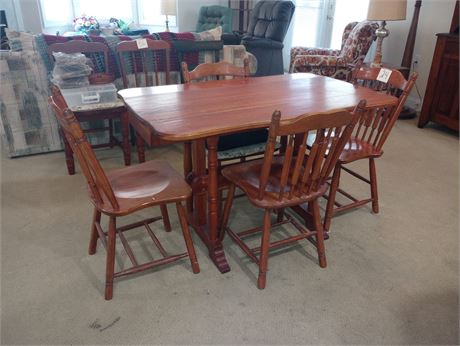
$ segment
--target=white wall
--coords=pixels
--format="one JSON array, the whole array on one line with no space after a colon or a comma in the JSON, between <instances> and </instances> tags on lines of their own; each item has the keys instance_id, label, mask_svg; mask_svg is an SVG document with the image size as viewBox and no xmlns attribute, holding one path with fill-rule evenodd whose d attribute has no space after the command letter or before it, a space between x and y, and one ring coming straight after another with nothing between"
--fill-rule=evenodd
<instances>
[{"instance_id":1,"label":"white wall","mask_svg":"<svg viewBox=\"0 0 460 346\"><path fill-rule=\"evenodd\" d=\"M427 84L433 55L436 42L436 33L448 32L450 27L451 22L455 5L455 0L423 0L420 12L413 57L420 56L416 69L419 75L416 84L423 99ZM402 21L388 22L387 27L390 31L390 35L383 40L383 61L398 65L401 63L414 9L415 0L408 0L406 21ZM416 103L420 103L417 108L420 109L421 105L416 90L412 90L411 97L412 104Z\"/></svg>"}]
</instances>

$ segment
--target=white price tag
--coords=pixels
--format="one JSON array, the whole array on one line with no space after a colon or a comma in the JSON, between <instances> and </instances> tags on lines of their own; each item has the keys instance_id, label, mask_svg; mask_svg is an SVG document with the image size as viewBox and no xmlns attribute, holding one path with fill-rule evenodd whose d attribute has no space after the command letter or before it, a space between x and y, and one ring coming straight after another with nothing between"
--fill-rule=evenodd
<instances>
[{"instance_id":1,"label":"white price tag","mask_svg":"<svg viewBox=\"0 0 460 346\"><path fill-rule=\"evenodd\" d=\"M391 69L381 68L379 73L377 77L377 80L384 83L387 83L391 75L392 71Z\"/></svg>"},{"instance_id":2,"label":"white price tag","mask_svg":"<svg viewBox=\"0 0 460 346\"><path fill-rule=\"evenodd\" d=\"M136 41L138 49L143 49L148 47L147 40L144 38L138 38L140 39L136 39Z\"/></svg>"}]
</instances>

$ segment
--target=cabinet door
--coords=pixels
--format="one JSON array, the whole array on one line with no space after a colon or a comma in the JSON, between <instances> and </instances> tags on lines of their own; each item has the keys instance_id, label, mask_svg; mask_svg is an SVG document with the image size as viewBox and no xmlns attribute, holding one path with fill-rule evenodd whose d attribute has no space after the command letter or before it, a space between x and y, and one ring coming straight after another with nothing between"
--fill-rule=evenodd
<instances>
[{"instance_id":1,"label":"cabinet door","mask_svg":"<svg viewBox=\"0 0 460 346\"><path fill-rule=\"evenodd\" d=\"M444 125L452 129L459 130L459 77L459 57L458 48L459 50L458 40L448 39L445 45L445 49L442 55L440 63L438 84L434 96L431 111L431 117L433 121Z\"/></svg>"}]
</instances>

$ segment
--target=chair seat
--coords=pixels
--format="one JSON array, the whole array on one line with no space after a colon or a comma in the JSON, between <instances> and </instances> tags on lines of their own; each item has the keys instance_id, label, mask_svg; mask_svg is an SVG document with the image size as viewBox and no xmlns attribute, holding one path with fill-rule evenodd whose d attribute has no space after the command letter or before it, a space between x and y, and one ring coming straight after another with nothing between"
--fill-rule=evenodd
<instances>
[{"instance_id":1,"label":"chair seat","mask_svg":"<svg viewBox=\"0 0 460 346\"><path fill-rule=\"evenodd\" d=\"M383 150L377 150L375 146L367 142L354 137L352 137L347 143L344 148L339 158L339 162L343 163L347 163L362 159L369 158L375 158L379 157L383 154Z\"/></svg>"},{"instance_id":2,"label":"chair seat","mask_svg":"<svg viewBox=\"0 0 460 346\"><path fill-rule=\"evenodd\" d=\"M134 166L113 170L107 173L107 177L110 183L119 204L119 209L116 210L111 207L109 203L104 203L104 212L110 215L115 215L120 216L151 206L161 204L165 204L173 202L182 201L191 196L191 188L184 180L182 176L174 170L167 161L153 160Z\"/></svg>"},{"instance_id":3,"label":"chair seat","mask_svg":"<svg viewBox=\"0 0 460 346\"><path fill-rule=\"evenodd\" d=\"M278 156L273 159L270 173L270 177L266 188L266 192L263 199L257 199L259 190L261 173L264 160L262 159L249 161L234 165L227 166L222 169L222 175L227 179L236 185L245 192L250 201L257 207L277 209L301 204L318 197L322 195L326 192L328 185L324 184L314 194L304 194L290 198L279 199L281 173L284 161L284 156ZM283 191L289 191L288 187Z\"/></svg>"},{"instance_id":4,"label":"chair seat","mask_svg":"<svg viewBox=\"0 0 460 346\"><path fill-rule=\"evenodd\" d=\"M355 137L352 137L346 144L339 158L338 162L343 163L349 163L358 160L366 158L375 158L379 157L383 154L383 150L378 150L371 144ZM307 140L307 146L310 147L315 140L316 136L317 135L312 133L308 135Z\"/></svg>"},{"instance_id":5,"label":"chair seat","mask_svg":"<svg viewBox=\"0 0 460 346\"><path fill-rule=\"evenodd\" d=\"M243 146L222 151L218 151L218 160L227 160L250 156L258 154L263 154L266 146L266 142L261 142L263 143L259 143ZM278 142L275 149L279 149L280 145Z\"/></svg>"}]
</instances>

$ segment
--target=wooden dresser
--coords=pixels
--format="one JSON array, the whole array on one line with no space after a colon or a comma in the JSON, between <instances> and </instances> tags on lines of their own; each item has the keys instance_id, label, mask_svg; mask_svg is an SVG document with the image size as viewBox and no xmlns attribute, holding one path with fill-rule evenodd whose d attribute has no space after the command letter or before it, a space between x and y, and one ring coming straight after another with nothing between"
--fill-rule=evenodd
<instances>
[{"instance_id":1,"label":"wooden dresser","mask_svg":"<svg viewBox=\"0 0 460 346\"><path fill-rule=\"evenodd\" d=\"M418 127L423 127L430 121L438 123L454 130L459 131L459 45L458 22L458 2L457 0L450 32L437 34L437 41L423 104L418 124Z\"/></svg>"}]
</instances>

